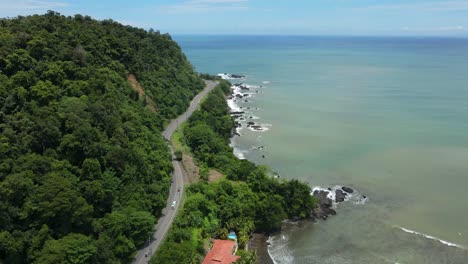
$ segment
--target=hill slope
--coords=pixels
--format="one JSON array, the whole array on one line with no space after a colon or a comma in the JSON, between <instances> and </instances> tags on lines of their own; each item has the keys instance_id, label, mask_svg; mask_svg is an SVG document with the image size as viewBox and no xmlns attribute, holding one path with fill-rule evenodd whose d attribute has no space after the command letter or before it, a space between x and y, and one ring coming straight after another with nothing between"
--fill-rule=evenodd
<instances>
[{"instance_id":1,"label":"hill slope","mask_svg":"<svg viewBox=\"0 0 468 264\"><path fill-rule=\"evenodd\" d=\"M148 235L167 198L172 168L167 147L159 132L163 125L187 107L192 97L203 88L203 84L175 42L167 35L122 25L109 20L97 21L85 16L66 17L54 12L43 15L0 20L0 262L13 263L126 263ZM134 75L145 92L143 96L133 89L128 80L129 75Z\"/></svg>"}]
</instances>

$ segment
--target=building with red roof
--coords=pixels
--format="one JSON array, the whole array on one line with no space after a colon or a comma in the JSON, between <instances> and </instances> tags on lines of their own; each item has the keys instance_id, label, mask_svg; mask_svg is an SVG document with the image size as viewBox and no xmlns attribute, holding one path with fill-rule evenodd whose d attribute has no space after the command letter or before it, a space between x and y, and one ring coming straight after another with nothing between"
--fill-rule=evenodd
<instances>
[{"instance_id":1,"label":"building with red roof","mask_svg":"<svg viewBox=\"0 0 468 264\"><path fill-rule=\"evenodd\" d=\"M236 262L239 258L239 256L234 255L237 250L237 246L235 241L227 240L215 240L212 249L208 253L204 259L203 264L230 264Z\"/></svg>"}]
</instances>

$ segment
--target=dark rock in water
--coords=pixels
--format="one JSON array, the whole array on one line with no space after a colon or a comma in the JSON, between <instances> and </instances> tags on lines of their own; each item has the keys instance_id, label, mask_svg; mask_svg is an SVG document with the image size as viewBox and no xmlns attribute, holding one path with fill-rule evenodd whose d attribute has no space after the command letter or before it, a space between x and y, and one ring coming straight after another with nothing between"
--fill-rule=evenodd
<instances>
[{"instance_id":1,"label":"dark rock in water","mask_svg":"<svg viewBox=\"0 0 468 264\"><path fill-rule=\"evenodd\" d=\"M243 83L234 83L233 85L238 87L239 86L243 85L241 84Z\"/></svg>"},{"instance_id":2,"label":"dark rock in water","mask_svg":"<svg viewBox=\"0 0 468 264\"><path fill-rule=\"evenodd\" d=\"M236 137L237 136L242 136L237 132L235 132Z\"/></svg>"},{"instance_id":3,"label":"dark rock in water","mask_svg":"<svg viewBox=\"0 0 468 264\"><path fill-rule=\"evenodd\" d=\"M335 202L342 202L344 201L346 197L346 193L345 193L341 190L339 189L335 191Z\"/></svg>"},{"instance_id":4,"label":"dark rock in water","mask_svg":"<svg viewBox=\"0 0 468 264\"><path fill-rule=\"evenodd\" d=\"M317 199L318 203L318 206L312 210L311 218L314 220L319 219L325 220L327 219L329 215L335 215L336 211L332 208L331 208L333 204L332 200L328 197L329 192L324 190L318 190L314 191L313 196Z\"/></svg>"},{"instance_id":5,"label":"dark rock in water","mask_svg":"<svg viewBox=\"0 0 468 264\"><path fill-rule=\"evenodd\" d=\"M326 208L322 208L322 209L324 212L325 213L329 215L334 215L338 214L335 212L337 211L329 207L324 207Z\"/></svg>"},{"instance_id":6,"label":"dark rock in water","mask_svg":"<svg viewBox=\"0 0 468 264\"><path fill-rule=\"evenodd\" d=\"M262 155L262 158L265 158L265 155Z\"/></svg>"},{"instance_id":7,"label":"dark rock in water","mask_svg":"<svg viewBox=\"0 0 468 264\"><path fill-rule=\"evenodd\" d=\"M243 96L239 94L234 95L238 98L242 98Z\"/></svg>"},{"instance_id":8,"label":"dark rock in water","mask_svg":"<svg viewBox=\"0 0 468 264\"><path fill-rule=\"evenodd\" d=\"M250 107L247 107L248 110L250 110Z\"/></svg>"},{"instance_id":9,"label":"dark rock in water","mask_svg":"<svg viewBox=\"0 0 468 264\"><path fill-rule=\"evenodd\" d=\"M247 124L249 125L247 126L251 126L256 124L255 123L251 121L250 120Z\"/></svg>"},{"instance_id":10,"label":"dark rock in water","mask_svg":"<svg viewBox=\"0 0 468 264\"><path fill-rule=\"evenodd\" d=\"M235 79L245 78L246 76L235 74L231 74L231 78L237 78Z\"/></svg>"},{"instance_id":11,"label":"dark rock in water","mask_svg":"<svg viewBox=\"0 0 468 264\"><path fill-rule=\"evenodd\" d=\"M250 127L256 130L263 130L263 128L261 126L257 125L253 125Z\"/></svg>"},{"instance_id":12,"label":"dark rock in water","mask_svg":"<svg viewBox=\"0 0 468 264\"><path fill-rule=\"evenodd\" d=\"M240 89L243 90L250 90L248 87L244 86L240 86Z\"/></svg>"},{"instance_id":13,"label":"dark rock in water","mask_svg":"<svg viewBox=\"0 0 468 264\"><path fill-rule=\"evenodd\" d=\"M331 199L327 197L329 193L329 192L322 190L318 190L314 191L313 195L317 200L319 204L319 205L323 205L327 207L331 207L332 205L332 201Z\"/></svg>"},{"instance_id":14,"label":"dark rock in water","mask_svg":"<svg viewBox=\"0 0 468 264\"><path fill-rule=\"evenodd\" d=\"M353 193L354 191L354 190L348 187L344 186L343 185L342 190L348 193Z\"/></svg>"},{"instance_id":15,"label":"dark rock in water","mask_svg":"<svg viewBox=\"0 0 468 264\"><path fill-rule=\"evenodd\" d=\"M242 111L236 111L228 113L232 115L237 115L244 114L244 112Z\"/></svg>"},{"instance_id":16,"label":"dark rock in water","mask_svg":"<svg viewBox=\"0 0 468 264\"><path fill-rule=\"evenodd\" d=\"M244 102L248 102L248 100L244 100Z\"/></svg>"},{"instance_id":17,"label":"dark rock in water","mask_svg":"<svg viewBox=\"0 0 468 264\"><path fill-rule=\"evenodd\" d=\"M341 188L339 188L334 191L335 197L335 201L331 201L333 200L327 197L332 192L333 188L327 188L327 190L315 190L313 193L314 198L317 200L317 204L315 208L311 212L311 219L315 221L315 220L319 219L326 220L330 215L334 215L338 213L333 208L333 202L339 203L345 201L346 197L350 194L354 192L354 190L348 187L344 186ZM364 195L362 195L362 199L368 198Z\"/></svg>"}]
</instances>

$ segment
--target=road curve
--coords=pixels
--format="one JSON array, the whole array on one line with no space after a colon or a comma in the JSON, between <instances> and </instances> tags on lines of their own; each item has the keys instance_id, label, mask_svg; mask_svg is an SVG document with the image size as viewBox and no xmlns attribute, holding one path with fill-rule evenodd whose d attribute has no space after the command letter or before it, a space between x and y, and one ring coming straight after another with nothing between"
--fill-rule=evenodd
<instances>
[{"instance_id":1,"label":"road curve","mask_svg":"<svg viewBox=\"0 0 468 264\"><path fill-rule=\"evenodd\" d=\"M169 195L166 206L162 211L162 215L159 219L155 229L156 230L152 235L151 242L146 244L146 246L138 251L132 264L138 264L149 263L150 259L156 252L162 243L175 218L183 197L184 179L185 170L183 170L180 162L173 159L172 161L174 169L173 174L173 179ZM172 136L181 123L185 122L192 114L196 109L202 98L209 92L214 89L218 82L214 81L205 81L206 85L203 91L193 98L187 111L172 121L166 128L162 134L164 138L170 142ZM172 157L174 157L174 148L169 144ZM175 207L171 208L173 201L177 201ZM179 188L181 192L177 192Z\"/></svg>"}]
</instances>

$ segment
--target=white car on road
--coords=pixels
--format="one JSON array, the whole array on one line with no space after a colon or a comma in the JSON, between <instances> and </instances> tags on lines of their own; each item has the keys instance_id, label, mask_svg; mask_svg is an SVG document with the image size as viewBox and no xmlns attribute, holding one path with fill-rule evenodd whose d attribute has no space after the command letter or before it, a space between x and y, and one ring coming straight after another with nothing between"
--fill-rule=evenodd
<instances>
[{"instance_id":1,"label":"white car on road","mask_svg":"<svg viewBox=\"0 0 468 264\"><path fill-rule=\"evenodd\" d=\"M172 203L171 208L174 209L176 205L176 201L174 200Z\"/></svg>"}]
</instances>

